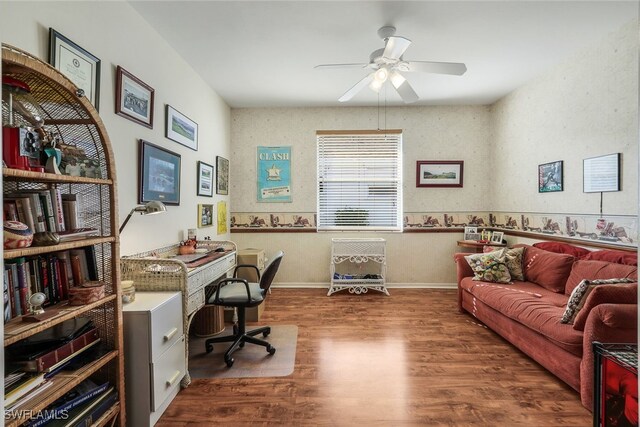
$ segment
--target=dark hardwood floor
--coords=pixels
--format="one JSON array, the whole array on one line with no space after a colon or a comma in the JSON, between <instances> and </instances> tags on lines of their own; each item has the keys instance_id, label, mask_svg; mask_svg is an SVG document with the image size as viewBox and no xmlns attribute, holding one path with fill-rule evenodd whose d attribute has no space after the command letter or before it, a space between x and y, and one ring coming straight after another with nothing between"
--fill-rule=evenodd
<instances>
[{"instance_id":1,"label":"dark hardwood floor","mask_svg":"<svg viewBox=\"0 0 640 427\"><path fill-rule=\"evenodd\" d=\"M160 420L159 426L214 425L378 425L385 426L428 425L462 426L467 425L502 426L587 426L591 424L591 414L581 404L577 393L490 330L478 324L471 316L458 314L455 290L420 290L392 289L389 297L376 292L356 296L344 292L328 297L323 289L273 289L260 324L293 324L299 327L295 369L291 376L274 378L194 380L188 388L181 391Z\"/></svg>"}]
</instances>

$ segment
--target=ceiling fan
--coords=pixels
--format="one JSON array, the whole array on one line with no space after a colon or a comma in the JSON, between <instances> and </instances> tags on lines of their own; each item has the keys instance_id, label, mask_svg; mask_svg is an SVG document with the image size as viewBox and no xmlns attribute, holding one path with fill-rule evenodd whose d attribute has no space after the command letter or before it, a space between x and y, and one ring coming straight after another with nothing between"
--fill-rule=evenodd
<instances>
[{"instance_id":1,"label":"ceiling fan","mask_svg":"<svg viewBox=\"0 0 640 427\"><path fill-rule=\"evenodd\" d=\"M399 72L422 72L455 75L463 75L467 69L464 63L437 62L427 61L405 61L403 57L404 53L411 44L411 40L404 37L394 36L396 28L392 26L385 26L378 29L378 34L385 42L385 47L371 53L369 63L327 64L318 65L313 68L320 69L347 68L367 68L373 70L340 97L339 102L347 102L367 85L373 90L378 92L385 82L389 80L405 103L411 103L419 100L418 96L404 76Z\"/></svg>"}]
</instances>

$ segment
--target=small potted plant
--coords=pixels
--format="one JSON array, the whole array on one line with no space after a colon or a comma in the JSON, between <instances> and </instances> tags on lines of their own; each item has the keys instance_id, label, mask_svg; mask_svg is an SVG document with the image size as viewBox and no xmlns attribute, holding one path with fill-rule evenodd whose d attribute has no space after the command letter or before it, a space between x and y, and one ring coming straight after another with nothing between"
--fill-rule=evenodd
<instances>
[{"instance_id":1,"label":"small potted plant","mask_svg":"<svg viewBox=\"0 0 640 427\"><path fill-rule=\"evenodd\" d=\"M192 254L196 252L196 240L194 239L187 239L189 240L181 241L178 250L180 255L185 255Z\"/></svg>"}]
</instances>

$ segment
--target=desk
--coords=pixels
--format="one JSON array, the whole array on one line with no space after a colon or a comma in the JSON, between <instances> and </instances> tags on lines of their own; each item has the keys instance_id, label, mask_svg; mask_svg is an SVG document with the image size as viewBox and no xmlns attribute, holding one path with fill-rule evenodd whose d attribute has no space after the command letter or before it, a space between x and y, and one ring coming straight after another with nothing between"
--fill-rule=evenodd
<instances>
[{"instance_id":1,"label":"desk","mask_svg":"<svg viewBox=\"0 0 640 427\"><path fill-rule=\"evenodd\" d=\"M182 310L185 338L185 356L187 363L186 374L182 381L182 386L186 387L190 384L191 379L188 369L188 333L191 322L196 312L205 305L205 287L227 277L236 265L236 255L237 249L235 243L228 241L197 241L197 248L212 251L221 247L225 251L217 258L192 268L179 259L171 259L178 254L178 244L121 258L122 280L133 280L136 291L180 291L182 295ZM200 260L193 264L201 264Z\"/></svg>"},{"instance_id":2,"label":"desk","mask_svg":"<svg viewBox=\"0 0 640 427\"><path fill-rule=\"evenodd\" d=\"M457 246L467 249L470 249L470 252L482 253L485 246L500 247L505 247L505 244L501 244L488 242L489 243L480 242L472 240L457 240Z\"/></svg>"}]
</instances>

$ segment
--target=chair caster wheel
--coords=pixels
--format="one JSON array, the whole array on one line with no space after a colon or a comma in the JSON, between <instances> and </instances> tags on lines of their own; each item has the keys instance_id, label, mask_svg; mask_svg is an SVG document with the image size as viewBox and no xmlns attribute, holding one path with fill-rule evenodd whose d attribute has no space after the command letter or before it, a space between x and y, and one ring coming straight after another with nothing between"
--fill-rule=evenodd
<instances>
[{"instance_id":1,"label":"chair caster wheel","mask_svg":"<svg viewBox=\"0 0 640 427\"><path fill-rule=\"evenodd\" d=\"M232 367L234 363L234 359L232 358L228 358L230 359L225 359L225 362L228 368L231 368Z\"/></svg>"},{"instance_id":2,"label":"chair caster wheel","mask_svg":"<svg viewBox=\"0 0 640 427\"><path fill-rule=\"evenodd\" d=\"M206 351L207 354L212 352L213 350L213 345L209 343L208 343L205 345Z\"/></svg>"},{"instance_id":3,"label":"chair caster wheel","mask_svg":"<svg viewBox=\"0 0 640 427\"><path fill-rule=\"evenodd\" d=\"M276 348L271 345L269 345L266 349L269 354L271 355L275 354L276 350Z\"/></svg>"},{"instance_id":4,"label":"chair caster wheel","mask_svg":"<svg viewBox=\"0 0 640 427\"><path fill-rule=\"evenodd\" d=\"M241 342L239 345L239 348L243 348L245 346L245 342Z\"/></svg>"}]
</instances>

